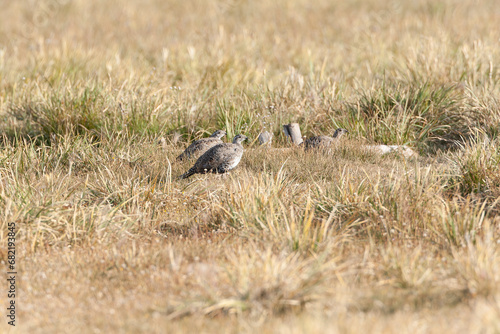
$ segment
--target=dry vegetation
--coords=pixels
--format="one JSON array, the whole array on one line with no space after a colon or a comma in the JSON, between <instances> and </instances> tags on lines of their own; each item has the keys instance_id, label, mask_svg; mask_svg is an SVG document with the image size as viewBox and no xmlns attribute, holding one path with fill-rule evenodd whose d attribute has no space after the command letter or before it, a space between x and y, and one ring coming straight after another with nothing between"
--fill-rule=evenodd
<instances>
[{"instance_id":1,"label":"dry vegetation","mask_svg":"<svg viewBox=\"0 0 500 334\"><path fill-rule=\"evenodd\" d=\"M252 333L500 333L500 45L500 7L495 0L337 1L326 0L260 1L91 1L76 0L4 1L0 1L0 261L5 269L7 222L17 222L18 333L174 333ZM176 180L193 162L173 162L188 142L210 134L216 129L226 129L229 138L240 132L251 138L239 168L225 177L200 174L188 180ZM288 147L280 126L291 121L299 122L305 135L331 133L339 126L350 130L348 138L329 155L292 150L273 151L257 147L255 140L262 128L275 133L274 147ZM382 156L361 149L364 144L409 144L420 156L407 159L395 154ZM2 317L0 332L14 332ZM3 309L8 301L2 289L0 300ZM162 135L168 146L157 146Z\"/></svg>"}]
</instances>

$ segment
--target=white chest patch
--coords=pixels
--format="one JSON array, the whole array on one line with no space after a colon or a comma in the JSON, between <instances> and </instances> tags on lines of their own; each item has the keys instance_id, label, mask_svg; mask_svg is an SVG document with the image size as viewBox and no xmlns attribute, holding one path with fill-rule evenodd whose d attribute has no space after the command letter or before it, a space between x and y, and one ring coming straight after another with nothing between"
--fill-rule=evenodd
<instances>
[{"instance_id":1,"label":"white chest patch","mask_svg":"<svg viewBox=\"0 0 500 334\"><path fill-rule=\"evenodd\" d=\"M231 164L229 165L230 169L231 169L235 168L239 163L241 159L241 156L240 156L236 158L231 162Z\"/></svg>"}]
</instances>

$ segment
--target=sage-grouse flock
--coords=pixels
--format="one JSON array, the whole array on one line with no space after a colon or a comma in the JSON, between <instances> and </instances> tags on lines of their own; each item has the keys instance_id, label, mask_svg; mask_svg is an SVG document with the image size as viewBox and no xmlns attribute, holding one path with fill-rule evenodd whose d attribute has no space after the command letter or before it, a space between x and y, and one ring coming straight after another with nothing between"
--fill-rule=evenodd
<instances>
[{"instance_id":1,"label":"sage-grouse flock","mask_svg":"<svg viewBox=\"0 0 500 334\"><path fill-rule=\"evenodd\" d=\"M202 174L211 173L224 174L235 168L241 160L244 150L242 142L248 138L244 135L239 134L234 137L232 143L225 143L220 139L227 134L222 130L216 130L210 137L197 140L190 144L181 155L176 158L180 161L197 157L195 164L187 172L180 176L181 180L187 178L195 174ZM311 137L305 140L305 142L298 146L303 146L306 150L329 147L333 143L337 141L344 135L349 132L345 129L339 128L334 133L332 137L322 136ZM259 135L259 140L261 144L269 144L273 134L266 132Z\"/></svg>"}]
</instances>

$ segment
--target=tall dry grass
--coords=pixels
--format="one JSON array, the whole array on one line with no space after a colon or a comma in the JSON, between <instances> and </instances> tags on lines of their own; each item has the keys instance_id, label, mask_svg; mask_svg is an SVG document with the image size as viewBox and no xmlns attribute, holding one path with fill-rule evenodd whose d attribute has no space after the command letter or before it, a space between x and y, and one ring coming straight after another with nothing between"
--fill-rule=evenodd
<instances>
[{"instance_id":1,"label":"tall dry grass","mask_svg":"<svg viewBox=\"0 0 500 334\"><path fill-rule=\"evenodd\" d=\"M7 222L16 222L19 279L18 318L20 332L285 332L310 333L339 332L423 332L494 333L500 331L500 253L498 153L500 56L498 22L500 12L495 1L301 1L116 1L45 0L34 2L0 1L0 262L7 266ZM242 132L251 138L239 167L226 176L208 175L176 180L193 162L173 162L185 145L222 127L230 137ZM290 148L280 126L291 121L299 122L304 135L331 134L338 126L349 129L349 137L326 154ZM408 159L395 153L382 156L362 147L378 143L410 145L420 154ZM264 128L274 134L274 150L258 147L255 139ZM160 137L167 139L164 148L157 144ZM4 320L0 328L11 331Z\"/></svg>"}]
</instances>

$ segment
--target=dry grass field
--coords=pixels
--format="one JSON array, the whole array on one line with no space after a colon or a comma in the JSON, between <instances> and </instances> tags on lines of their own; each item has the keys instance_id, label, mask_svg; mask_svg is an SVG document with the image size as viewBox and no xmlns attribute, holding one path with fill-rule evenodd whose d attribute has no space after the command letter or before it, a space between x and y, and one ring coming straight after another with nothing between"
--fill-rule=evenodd
<instances>
[{"instance_id":1,"label":"dry grass field","mask_svg":"<svg viewBox=\"0 0 500 334\"><path fill-rule=\"evenodd\" d=\"M8 269L8 223L16 223L16 328L7 325L7 283L0 285L1 333L500 333L500 7L496 0L416 0L166 1L0 0L0 265L6 277ZM190 141L209 136L215 129L227 130L226 142L239 132L249 137L240 166L226 175L200 175L178 180L194 161L174 161ZM350 132L331 152L307 152L290 146L282 131L283 123L298 122L304 135L331 134L340 126ZM377 144L409 145L419 156L407 158L397 154L379 155L362 147ZM274 133L273 148L259 147L257 137L263 129ZM157 144L162 136L167 145Z\"/></svg>"}]
</instances>

